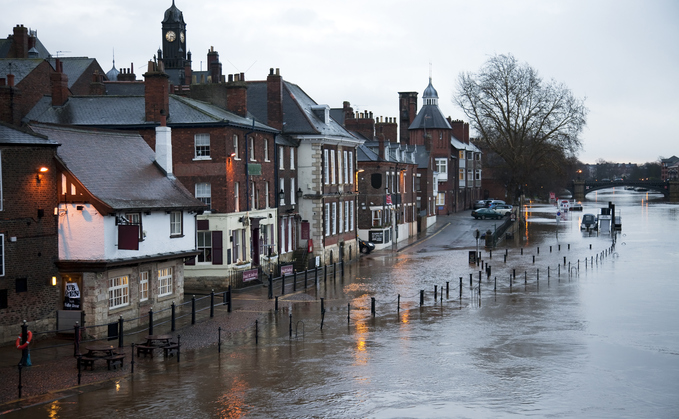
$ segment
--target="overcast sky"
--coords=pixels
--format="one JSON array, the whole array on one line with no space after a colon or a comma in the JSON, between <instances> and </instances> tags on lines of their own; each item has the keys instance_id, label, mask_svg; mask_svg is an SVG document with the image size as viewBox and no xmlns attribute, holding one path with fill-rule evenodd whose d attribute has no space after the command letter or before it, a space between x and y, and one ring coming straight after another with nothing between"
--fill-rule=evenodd
<instances>
[{"instance_id":1,"label":"overcast sky","mask_svg":"<svg viewBox=\"0 0 679 419\"><path fill-rule=\"evenodd\" d=\"M590 111L579 158L588 164L600 160L641 163L679 154L679 2L675 0L613 0L561 1L355 0L329 1L293 0L203 1L175 0L187 24L187 45L193 56L193 70L205 68L206 54L211 45L219 52L224 74L244 72L247 80L265 80L270 67L279 68L284 79L297 84L318 103L338 107L349 100L356 111L372 111L375 116L394 117L398 116L398 91L418 91L419 105L431 70L442 113L455 119L467 119L452 101L460 72L476 72L491 55L509 53L538 70L542 77L564 83L579 97L585 97ZM75 0L61 1L29 0L2 7L0 31L10 34L17 23L37 30L39 39L53 55L95 57L106 72L111 68L114 48L117 68L133 66L139 79L161 43L161 21L172 0Z\"/></svg>"}]
</instances>

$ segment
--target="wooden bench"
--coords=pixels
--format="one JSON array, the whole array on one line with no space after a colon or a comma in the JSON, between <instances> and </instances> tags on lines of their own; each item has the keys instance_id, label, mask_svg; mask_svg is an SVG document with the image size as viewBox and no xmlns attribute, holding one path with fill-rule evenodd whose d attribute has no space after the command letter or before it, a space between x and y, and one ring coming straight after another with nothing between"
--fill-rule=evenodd
<instances>
[{"instance_id":1,"label":"wooden bench","mask_svg":"<svg viewBox=\"0 0 679 419\"><path fill-rule=\"evenodd\" d=\"M94 365L94 361L95 361L102 358L98 358L82 356L80 359L81 365L83 369L87 369L89 366L90 370L93 370Z\"/></svg>"},{"instance_id":2,"label":"wooden bench","mask_svg":"<svg viewBox=\"0 0 679 419\"><path fill-rule=\"evenodd\" d=\"M136 345L137 353L138 358L140 354L144 354L145 357L148 353L152 358L153 356L153 351L159 347L154 346L140 345Z\"/></svg>"},{"instance_id":3,"label":"wooden bench","mask_svg":"<svg viewBox=\"0 0 679 419\"><path fill-rule=\"evenodd\" d=\"M115 354L112 356L106 357L107 364L108 370L111 370L112 365L113 366L115 370L118 367L123 368L123 362L125 355L123 354Z\"/></svg>"},{"instance_id":4,"label":"wooden bench","mask_svg":"<svg viewBox=\"0 0 679 419\"><path fill-rule=\"evenodd\" d=\"M170 344L163 347L164 357L172 356L179 351L179 346L178 344L174 342Z\"/></svg>"}]
</instances>

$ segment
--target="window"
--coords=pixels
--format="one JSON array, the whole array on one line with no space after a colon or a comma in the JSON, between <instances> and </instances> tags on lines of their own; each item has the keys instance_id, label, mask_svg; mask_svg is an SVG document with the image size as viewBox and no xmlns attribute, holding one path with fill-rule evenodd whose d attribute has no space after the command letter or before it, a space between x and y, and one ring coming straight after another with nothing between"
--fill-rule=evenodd
<instances>
[{"instance_id":1,"label":"window","mask_svg":"<svg viewBox=\"0 0 679 419\"><path fill-rule=\"evenodd\" d=\"M149 280L149 272L147 271L141 271L140 274L139 295L139 299L140 301L144 301L148 300L149 296L148 290Z\"/></svg>"},{"instance_id":2,"label":"window","mask_svg":"<svg viewBox=\"0 0 679 419\"><path fill-rule=\"evenodd\" d=\"M233 141L234 159L236 160L240 160L239 149L239 140L238 135L233 135Z\"/></svg>"},{"instance_id":3,"label":"window","mask_svg":"<svg viewBox=\"0 0 679 419\"><path fill-rule=\"evenodd\" d=\"M353 201L348 201L344 203L344 219L345 223L344 230L346 231L350 231L349 222L349 208Z\"/></svg>"},{"instance_id":4,"label":"window","mask_svg":"<svg viewBox=\"0 0 679 419\"><path fill-rule=\"evenodd\" d=\"M349 228L350 226L350 231L353 231L354 229L354 201L351 201L350 210L350 223Z\"/></svg>"},{"instance_id":5,"label":"window","mask_svg":"<svg viewBox=\"0 0 679 419\"><path fill-rule=\"evenodd\" d=\"M198 231L197 234L197 247L200 252L197 257L198 262L212 262L212 233L209 231Z\"/></svg>"},{"instance_id":6,"label":"window","mask_svg":"<svg viewBox=\"0 0 679 419\"><path fill-rule=\"evenodd\" d=\"M330 184L329 161L329 151L328 149L324 149L324 155L323 153L324 159L323 163L324 165L324 183L326 184Z\"/></svg>"},{"instance_id":7,"label":"window","mask_svg":"<svg viewBox=\"0 0 679 419\"><path fill-rule=\"evenodd\" d=\"M234 210L235 212L239 212L240 211L239 200L239 182L235 182L234 185L234 200L235 198L234 205Z\"/></svg>"},{"instance_id":8,"label":"window","mask_svg":"<svg viewBox=\"0 0 679 419\"><path fill-rule=\"evenodd\" d=\"M282 178L278 181L280 182L279 195L279 204L280 206L284 206L285 204L285 196L284 179Z\"/></svg>"},{"instance_id":9,"label":"window","mask_svg":"<svg viewBox=\"0 0 679 419\"><path fill-rule=\"evenodd\" d=\"M252 184L250 190L250 208L253 209L257 209L257 191L255 182L252 182Z\"/></svg>"},{"instance_id":10,"label":"window","mask_svg":"<svg viewBox=\"0 0 679 419\"><path fill-rule=\"evenodd\" d=\"M134 225L138 226L138 240L141 241L143 240L143 233L141 223L141 213L126 213L125 216L128 225Z\"/></svg>"},{"instance_id":11,"label":"window","mask_svg":"<svg viewBox=\"0 0 679 419\"><path fill-rule=\"evenodd\" d=\"M377 227L381 225L381 215L382 211L380 210L373 210L372 213L372 227Z\"/></svg>"},{"instance_id":12,"label":"window","mask_svg":"<svg viewBox=\"0 0 679 419\"><path fill-rule=\"evenodd\" d=\"M279 169L284 170L284 155L285 149L283 146L279 146Z\"/></svg>"},{"instance_id":13,"label":"window","mask_svg":"<svg viewBox=\"0 0 679 419\"><path fill-rule=\"evenodd\" d=\"M438 175L443 175L447 178L447 159L445 158L437 158L435 160L436 168L435 170L440 174Z\"/></svg>"},{"instance_id":14,"label":"window","mask_svg":"<svg viewBox=\"0 0 679 419\"><path fill-rule=\"evenodd\" d=\"M350 183L350 175L348 167L348 153L345 149L345 151L343 151L343 159L344 179L344 183Z\"/></svg>"},{"instance_id":15,"label":"window","mask_svg":"<svg viewBox=\"0 0 679 419\"><path fill-rule=\"evenodd\" d=\"M4 255L4 234L0 234L0 276L5 276Z\"/></svg>"},{"instance_id":16,"label":"window","mask_svg":"<svg viewBox=\"0 0 679 419\"><path fill-rule=\"evenodd\" d=\"M255 156L255 144L254 137L250 137L249 140L249 149L250 161L256 161Z\"/></svg>"},{"instance_id":17,"label":"window","mask_svg":"<svg viewBox=\"0 0 679 419\"><path fill-rule=\"evenodd\" d=\"M233 263L234 263L238 262L238 258L240 249L240 233L239 235L240 230L233 230L232 236L233 248Z\"/></svg>"},{"instance_id":18,"label":"window","mask_svg":"<svg viewBox=\"0 0 679 419\"><path fill-rule=\"evenodd\" d=\"M172 211L170 215L170 220L171 236L181 236L183 233L182 218L182 211Z\"/></svg>"},{"instance_id":19,"label":"window","mask_svg":"<svg viewBox=\"0 0 679 419\"><path fill-rule=\"evenodd\" d=\"M163 268L158 270L159 293L158 296L160 297L172 294L173 290L173 267Z\"/></svg>"},{"instance_id":20,"label":"window","mask_svg":"<svg viewBox=\"0 0 679 419\"><path fill-rule=\"evenodd\" d=\"M210 134L197 134L194 136L195 150L195 159L199 160L200 159L210 159Z\"/></svg>"},{"instance_id":21,"label":"window","mask_svg":"<svg viewBox=\"0 0 679 419\"><path fill-rule=\"evenodd\" d=\"M462 180L462 182L465 178L465 174L464 169L460 169L459 172L459 180Z\"/></svg>"},{"instance_id":22,"label":"window","mask_svg":"<svg viewBox=\"0 0 679 419\"><path fill-rule=\"evenodd\" d=\"M109 278L108 298L109 296L109 309L113 309L129 305L129 285L128 276L120 276L120 277Z\"/></svg>"},{"instance_id":23,"label":"window","mask_svg":"<svg viewBox=\"0 0 679 419\"><path fill-rule=\"evenodd\" d=\"M439 192L437 195L436 204L437 206L441 206L445 205L445 192Z\"/></svg>"},{"instance_id":24,"label":"window","mask_svg":"<svg viewBox=\"0 0 679 419\"><path fill-rule=\"evenodd\" d=\"M343 203L341 200L339 203L339 220L338 218L339 233L343 233L344 229L344 225L343 208Z\"/></svg>"},{"instance_id":25,"label":"window","mask_svg":"<svg viewBox=\"0 0 679 419\"><path fill-rule=\"evenodd\" d=\"M265 162L269 162L269 150L268 143L269 143L268 139L265 139L263 144L264 154L264 158Z\"/></svg>"},{"instance_id":26,"label":"window","mask_svg":"<svg viewBox=\"0 0 679 419\"><path fill-rule=\"evenodd\" d=\"M195 194L196 198L208 206L208 209L211 209L211 183L196 183L195 188Z\"/></svg>"},{"instance_id":27,"label":"window","mask_svg":"<svg viewBox=\"0 0 679 419\"><path fill-rule=\"evenodd\" d=\"M293 170L295 169L295 157L294 148L290 148L290 169Z\"/></svg>"},{"instance_id":28,"label":"window","mask_svg":"<svg viewBox=\"0 0 679 419\"><path fill-rule=\"evenodd\" d=\"M337 234L337 203L333 201L332 206L332 216L331 220L332 234L335 235Z\"/></svg>"},{"instance_id":29,"label":"window","mask_svg":"<svg viewBox=\"0 0 679 419\"><path fill-rule=\"evenodd\" d=\"M291 204L295 204L296 202L296 195L295 180L296 179L292 178L290 180L290 200Z\"/></svg>"},{"instance_id":30,"label":"window","mask_svg":"<svg viewBox=\"0 0 679 419\"><path fill-rule=\"evenodd\" d=\"M462 160L463 160L465 155L464 150L460 150L459 153L459 159Z\"/></svg>"},{"instance_id":31,"label":"window","mask_svg":"<svg viewBox=\"0 0 679 419\"><path fill-rule=\"evenodd\" d=\"M324 216L325 220L325 236L329 236L330 234L330 204L327 203L323 206L325 206Z\"/></svg>"},{"instance_id":32,"label":"window","mask_svg":"<svg viewBox=\"0 0 679 419\"><path fill-rule=\"evenodd\" d=\"M338 150L337 155L337 164L338 180L338 184L342 184L343 183L343 179L342 160L342 151Z\"/></svg>"},{"instance_id":33,"label":"window","mask_svg":"<svg viewBox=\"0 0 679 419\"><path fill-rule=\"evenodd\" d=\"M349 151L349 157L348 161L349 167L349 175L350 173L349 179L350 183L354 184L354 177L353 158L353 152L351 151Z\"/></svg>"},{"instance_id":34,"label":"window","mask_svg":"<svg viewBox=\"0 0 679 419\"><path fill-rule=\"evenodd\" d=\"M265 184L265 208L270 208L270 204L269 197L270 192L269 181L266 181Z\"/></svg>"},{"instance_id":35,"label":"window","mask_svg":"<svg viewBox=\"0 0 679 419\"><path fill-rule=\"evenodd\" d=\"M421 191L421 175L419 174L417 174L415 181L415 190L419 192Z\"/></svg>"},{"instance_id":36,"label":"window","mask_svg":"<svg viewBox=\"0 0 679 419\"><path fill-rule=\"evenodd\" d=\"M473 158L473 153L470 151L468 151L467 154L467 158L468 160L472 160Z\"/></svg>"},{"instance_id":37,"label":"window","mask_svg":"<svg viewBox=\"0 0 679 419\"><path fill-rule=\"evenodd\" d=\"M335 150L330 150L330 168L331 184L336 184L335 161L336 157L335 156Z\"/></svg>"}]
</instances>

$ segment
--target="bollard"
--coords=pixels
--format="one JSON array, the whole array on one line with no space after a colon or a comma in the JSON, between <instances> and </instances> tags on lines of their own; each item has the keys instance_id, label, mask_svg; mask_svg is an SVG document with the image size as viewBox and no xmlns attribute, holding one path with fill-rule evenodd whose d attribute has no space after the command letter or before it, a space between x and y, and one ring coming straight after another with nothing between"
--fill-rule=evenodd
<instances>
[{"instance_id":1,"label":"bollard","mask_svg":"<svg viewBox=\"0 0 679 419\"><path fill-rule=\"evenodd\" d=\"M474 286L473 285L473 275L472 273L468 274L470 275L470 287Z\"/></svg>"},{"instance_id":2,"label":"bollard","mask_svg":"<svg viewBox=\"0 0 679 419\"><path fill-rule=\"evenodd\" d=\"M350 311L351 313L350 303L348 303L347 319L348 325L350 322Z\"/></svg>"},{"instance_id":3,"label":"bollard","mask_svg":"<svg viewBox=\"0 0 679 419\"><path fill-rule=\"evenodd\" d=\"M289 317L289 334L290 340L292 337L292 315L290 312Z\"/></svg>"},{"instance_id":4,"label":"bollard","mask_svg":"<svg viewBox=\"0 0 679 419\"><path fill-rule=\"evenodd\" d=\"M124 344L123 341L124 332L123 329L123 325L124 321L122 316L121 314L119 318L118 331L118 336L119 338L118 347L122 348Z\"/></svg>"},{"instance_id":5,"label":"bollard","mask_svg":"<svg viewBox=\"0 0 679 419\"><path fill-rule=\"evenodd\" d=\"M580 261L578 258L577 265L577 269L579 272L580 266Z\"/></svg>"},{"instance_id":6,"label":"bollard","mask_svg":"<svg viewBox=\"0 0 679 419\"><path fill-rule=\"evenodd\" d=\"M149 310L149 328L148 326L149 331L149 335L153 335L153 311L152 306ZM194 321L195 323L195 318ZM195 310L194 311L195 313Z\"/></svg>"},{"instance_id":7,"label":"bollard","mask_svg":"<svg viewBox=\"0 0 679 419\"><path fill-rule=\"evenodd\" d=\"M324 319L325 310L324 305L324 298L321 298L321 323L320 327L321 331L323 329Z\"/></svg>"},{"instance_id":8,"label":"bollard","mask_svg":"<svg viewBox=\"0 0 679 419\"><path fill-rule=\"evenodd\" d=\"M508 250L506 247L505 252L505 258L508 254Z\"/></svg>"},{"instance_id":9,"label":"bollard","mask_svg":"<svg viewBox=\"0 0 679 419\"><path fill-rule=\"evenodd\" d=\"M516 269L513 269L513 277L516 278Z\"/></svg>"},{"instance_id":10,"label":"bollard","mask_svg":"<svg viewBox=\"0 0 679 419\"><path fill-rule=\"evenodd\" d=\"M195 324L196 316L195 297L195 295L193 295L192 298L192 310L191 323L192 325Z\"/></svg>"},{"instance_id":11,"label":"bollard","mask_svg":"<svg viewBox=\"0 0 679 419\"><path fill-rule=\"evenodd\" d=\"M547 276L549 280L550 274L550 269L549 265L547 269L548 275L549 276Z\"/></svg>"},{"instance_id":12,"label":"bollard","mask_svg":"<svg viewBox=\"0 0 679 419\"><path fill-rule=\"evenodd\" d=\"M273 274L271 271L270 274L268 278L268 299L272 299L273 297ZM226 294L224 294L224 304L226 304L225 298Z\"/></svg>"},{"instance_id":13,"label":"bollard","mask_svg":"<svg viewBox=\"0 0 679 419\"><path fill-rule=\"evenodd\" d=\"M550 244L549 250L550 248L550 253L552 253L552 247Z\"/></svg>"},{"instance_id":14,"label":"bollard","mask_svg":"<svg viewBox=\"0 0 679 419\"><path fill-rule=\"evenodd\" d=\"M210 318L213 318L214 316L214 289L211 290L210 299Z\"/></svg>"},{"instance_id":15,"label":"bollard","mask_svg":"<svg viewBox=\"0 0 679 419\"><path fill-rule=\"evenodd\" d=\"M525 271L525 284L527 284L527 271Z\"/></svg>"},{"instance_id":16,"label":"bollard","mask_svg":"<svg viewBox=\"0 0 679 419\"><path fill-rule=\"evenodd\" d=\"M498 290L497 289L497 277L495 277L494 280L494 291Z\"/></svg>"},{"instance_id":17,"label":"bollard","mask_svg":"<svg viewBox=\"0 0 679 419\"><path fill-rule=\"evenodd\" d=\"M504 263L506 263L507 257L506 253L504 256Z\"/></svg>"},{"instance_id":18,"label":"bollard","mask_svg":"<svg viewBox=\"0 0 679 419\"><path fill-rule=\"evenodd\" d=\"M533 264L535 264L535 254L534 256L533 254L532 259Z\"/></svg>"},{"instance_id":19,"label":"bollard","mask_svg":"<svg viewBox=\"0 0 679 419\"><path fill-rule=\"evenodd\" d=\"M446 285L446 299L450 298L449 297L449 283L447 280Z\"/></svg>"},{"instance_id":20,"label":"bollard","mask_svg":"<svg viewBox=\"0 0 679 419\"><path fill-rule=\"evenodd\" d=\"M397 299L397 312L400 312L400 298L401 298L400 294L398 294Z\"/></svg>"},{"instance_id":21,"label":"bollard","mask_svg":"<svg viewBox=\"0 0 679 419\"><path fill-rule=\"evenodd\" d=\"M459 296L461 300L462 297L462 277L459 277Z\"/></svg>"},{"instance_id":22,"label":"bollard","mask_svg":"<svg viewBox=\"0 0 679 419\"><path fill-rule=\"evenodd\" d=\"M222 326L218 327L218 353L221 353L221 327Z\"/></svg>"},{"instance_id":23,"label":"bollard","mask_svg":"<svg viewBox=\"0 0 679 419\"><path fill-rule=\"evenodd\" d=\"M561 245L559 243L558 247L558 251L560 251L560 249Z\"/></svg>"},{"instance_id":24,"label":"bollard","mask_svg":"<svg viewBox=\"0 0 679 419\"><path fill-rule=\"evenodd\" d=\"M443 297L443 287L441 287L440 302L442 305Z\"/></svg>"},{"instance_id":25,"label":"bollard","mask_svg":"<svg viewBox=\"0 0 679 419\"><path fill-rule=\"evenodd\" d=\"M570 244L568 244L567 247L568 250L570 250Z\"/></svg>"},{"instance_id":26,"label":"bollard","mask_svg":"<svg viewBox=\"0 0 679 419\"><path fill-rule=\"evenodd\" d=\"M521 250L521 253L519 254L523 255L523 248L519 249Z\"/></svg>"},{"instance_id":27,"label":"bollard","mask_svg":"<svg viewBox=\"0 0 679 419\"><path fill-rule=\"evenodd\" d=\"M489 252L489 259L492 259L492 249L490 249Z\"/></svg>"},{"instance_id":28,"label":"bollard","mask_svg":"<svg viewBox=\"0 0 679 419\"><path fill-rule=\"evenodd\" d=\"M285 274L282 274L281 289L281 295L285 295Z\"/></svg>"},{"instance_id":29,"label":"bollard","mask_svg":"<svg viewBox=\"0 0 679 419\"><path fill-rule=\"evenodd\" d=\"M341 265L341 277L343 280L344 276L344 267L345 263L343 259L340 263Z\"/></svg>"},{"instance_id":30,"label":"bollard","mask_svg":"<svg viewBox=\"0 0 679 419\"><path fill-rule=\"evenodd\" d=\"M80 354L78 354L77 369L78 370L77 379L78 385L82 384L81 383L81 361L82 355ZM19 388L20 398L21 396L21 382L20 380ZM21 368L20 371L21 373Z\"/></svg>"},{"instance_id":31,"label":"bollard","mask_svg":"<svg viewBox=\"0 0 679 419\"><path fill-rule=\"evenodd\" d=\"M568 264L568 268L569 276L571 275L571 264L569 260Z\"/></svg>"},{"instance_id":32,"label":"bollard","mask_svg":"<svg viewBox=\"0 0 679 419\"><path fill-rule=\"evenodd\" d=\"M565 267L566 265L566 258L564 255L563 259L564 261L563 265L564 264Z\"/></svg>"},{"instance_id":33,"label":"bollard","mask_svg":"<svg viewBox=\"0 0 679 419\"><path fill-rule=\"evenodd\" d=\"M421 307L424 303L424 290L420 290L420 305Z\"/></svg>"},{"instance_id":34,"label":"bollard","mask_svg":"<svg viewBox=\"0 0 679 419\"><path fill-rule=\"evenodd\" d=\"M537 254L541 253L540 252L539 247L537 247Z\"/></svg>"},{"instance_id":35,"label":"bollard","mask_svg":"<svg viewBox=\"0 0 679 419\"><path fill-rule=\"evenodd\" d=\"M510 293L512 290L512 281L513 283L512 279L512 276L510 276Z\"/></svg>"},{"instance_id":36,"label":"bollard","mask_svg":"<svg viewBox=\"0 0 679 419\"><path fill-rule=\"evenodd\" d=\"M537 270L537 280L539 283L539 267Z\"/></svg>"},{"instance_id":37,"label":"bollard","mask_svg":"<svg viewBox=\"0 0 679 419\"><path fill-rule=\"evenodd\" d=\"M481 283L482 275L482 271L479 271L479 283Z\"/></svg>"},{"instance_id":38,"label":"bollard","mask_svg":"<svg viewBox=\"0 0 679 419\"><path fill-rule=\"evenodd\" d=\"M434 285L434 299L435 303L438 298L437 285Z\"/></svg>"},{"instance_id":39,"label":"bollard","mask_svg":"<svg viewBox=\"0 0 679 419\"><path fill-rule=\"evenodd\" d=\"M560 266L562 265L558 265L558 277L560 277Z\"/></svg>"},{"instance_id":40,"label":"bollard","mask_svg":"<svg viewBox=\"0 0 679 419\"><path fill-rule=\"evenodd\" d=\"M174 332L176 327L176 307L174 301L171 304L171 331Z\"/></svg>"},{"instance_id":41,"label":"bollard","mask_svg":"<svg viewBox=\"0 0 679 419\"><path fill-rule=\"evenodd\" d=\"M230 313L232 312L232 306L233 308L232 299L232 287L230 284L228 287L228 305L227 312Z\"/></svg>"},{"instance_id":42,"label":"bollard","mask_svg":"<svg viewBox=\"0 0 679 419\"><path fill-rule=\"evenodd\" d=\"M590 251L592 248L592 244L590 244L589 247Z\"/></svg>"},{"instance_id":43,"label":"bollard","mask_svg":"<svg viewBox=\"0 0 679 419\"><path fill-rule=\"evenodd\" d=\"M277 313L278 309L278 296L276 296L275 299L275 305L274 309Z\"/></svg>"},{"instance_id":44,"label":"bollard","mask_svg":"<svg viewBox=\"0 0 679 419\"><path fill-rule=\"evenodd\" d=\"M376 313L375 302L375 297L371 297L371 313L374 317Z\"/></svg>"},{"instance_id":45,"label":"bollard","mask_svg":"<svg viewBox=\"0 0 679 419\"><path fill-rule=\"evenodd\" d=\"M255 320L255 343L257 346L258 342L258 320Z\"/></svg>"}]
</instances>

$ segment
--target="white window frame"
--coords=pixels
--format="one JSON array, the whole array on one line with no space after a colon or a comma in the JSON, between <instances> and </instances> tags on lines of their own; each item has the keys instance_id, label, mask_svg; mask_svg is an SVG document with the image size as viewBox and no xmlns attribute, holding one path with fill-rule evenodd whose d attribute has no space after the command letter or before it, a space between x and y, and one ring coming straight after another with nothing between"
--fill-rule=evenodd
<instances>
[{"instance_id":1,"label":"white window frame","mask_svg":"<svg viewBox=\"0 0 679 419\"><path fill-rule=\"evenodd\" d=\"M295 178L290 178L290 201L292 205L296 204L296 197Z\"/></svg>"},{"instance_id":2,"label":"white window frame","mask_svg":"<svg viewBox=\"0 0 679 419\"><path fill-rule=\"evenodd\" d=\"M183 211L170 211L170 237L177 236L181 236L183 233Z\"/></svg>"},{"instance_id":3,"label":"white window frame","mask_svg":"<svg viewBox=\"0 0 679 419\"><path fill-rule=\"evenodd\" d=\"M269 181L266 181L265 184L265 208L270 208L270 203L269 194L270 192Z\"/></svg>"},{"instance_id":4,"label":"white window frame","mask_svg":"<svg viewBox=\"0 0 679 419\"><path fill-rule=\"evenodd\" d=\"M344 179L344 183L350 183L349 179L351 178L348 167L348 151L344 149L343 154L343 159Z\"/></svg>"},{"instance_id":5,"label":"white window frame","mask_svg":"<svg viewBox=\"0 0 679 419\"><path fill-rule=\"evenodd\" d=\"M329 159L329 152L328 148L323 150L324 154L324 163L323 161L324 167L324 183L327 185L331 184L330 183L330 171L329 166L330 168Z\"/></svg>"},{"instance_id":6,"label":"white window frame","mask_svg":"<svg viewBox=\"0 0 679 419\"><path fill-rule=\"evenodd\" d=\"M194 160L211 160L210 139L210 134L201 134L194 134Z\"/></svg>"},{"instance_id":7,"label":"white window frame","mask_svg":"<svg viewBox=\"0 0 679 419\"><path fill-rule=\"evenodd\" d=\"M342 159L342 151L338 150L337 153L337 172L338 172L337 176L338 180L338 184L340 184L344 183L343 180Z\"/></svg>"},{"instance_id":8,"label":"white window frame","mask_svg":"<svg viewBox=\"0 0 679 419\"><path fill-rule=\"evenodd\" d=\"M286 205L285 202L285 180L286 179L282 178L279 180L280 186L279 184L280 188L278 192L279 194L279 206L283 206Z\"/></svg>"},{"instance_id":9,"label":"white window frame","mask_svg":"<svg viewBox=\"0 0 679 419\"><path fill-rule=\"evenodd\" d=\"M279 170L283 170L285 169L284 164L284 155L285 147L283 146L279 146Z\"/></svg>"},{"instance_id":10,"label":"white window frame","mask_svg":"<svg viewBox=\"0 0 679 419\"><path fill-rule=\"evenodd\" d=\"M354 231L354 202L356 201L351 201L350 210L350 231Z\"/></svg>"},{"instance_id":11,"label":"white window frame","mask_svg":"<svg viewBox=\"0 0 679 419\"><path fill-rule=\"evenodd\" d=\"M255 150L255 141L254 137L251 136L249 139L249 152L250 156L249 157L250 161L256 161Z\"/></svg>"},{"instance_id":12,"label":"white window frame","mask_svg":"<svg viewBox=\"0 0 679 419\"><path fill-rule=\"evenodd\" d=\"M294 148L290 148L290 170L295 170L295 157Z\"/></svg>"},{"instance_id":13,"label":"white window frame","mask_svg":"<svg viewBox=\"0 0 679 419\"><path fill-rule=\"evenodd\" d=\"M380 210L372 210L371 213L372 213L372 217L371 218L372 222L371 226L373 227L377 227L381 225L382 223L382 211Z\"/></svg>"},{"instance_id":14,"label":"white window frame","mask_svg":"<svg viewBox=\"0 0 679 419\"><path fill-rule=\"evenodd\" d=\"M436 205L439 206L445 206L445 192L438 192L437 196L436 197Z\"/></svg>"},{"instance_id":15,"label":"white window frame","mask_svg":"<svg viewBox=\"0 0 679 419\"><path fill-rule=\"evenodd\" d=\"M234 200L235 198L234 205L234 211L236 212L240 212L239 197L239 182L234 182Z\"/></svg>"},{"instance_id":16,"label":"white window frame","mask_svg":"<svg viewBox=\"0 0 679 419\"><path fill-rule=\"evenodd\" d=\"M339 214L338 225L339 232L340 234L344 232L344 226L343 207L343 201L340 201L339 203L338 216Z\"/></svg>"},{"instance_id":17,"label":"white window frame","mask_svg":"<svg viewBox=\"0 0 679 419\"><path fill-rule=\"evenodd\" d=\"M108 290L109 310L127 306L130 304L129 293L129 276L125 275L117 276L118 277L109 278Z\"/></svg>"},{"instance_id":18,"label":"white window frame","mask_svg":"<svg viewBox=\"0 0 679 419\"><path fill-rule=\"evenodd\" d=\"M233 143L234 155L234 159L236 160L240 160L239 151L239 138L237 134L234 134L232 138Z\"/></svg>"},{"instance_id":19,"label":"white window frame","mask_svg":"<svg viewBox=\"0 0 679 419\"><path fill-rule=\"evenodd\" d=\"M350 173L349 180L352 185L354 182L354 173L353 156L353 152L351 151L349 151L349 175Z\"/></svg>"},{"instance_id":20,"label":"white window frame","mask_svg":"<svg viewBox=\"0 0 679 419\"><path fill-rule=\"evenodd\" d=\"M336 154L334 149L333 149L331 150L330 151L330 168L331 184L336 184L336 172L335 174L336 160L335 162L336 157L335 154Z\"/></svg>"},{"instance_id":21,"label":"white window frame","mask_svg":"<svg viewBox=\"0 0 679 419\"><path fill-rule=\"evenodd\" d=\"M264 151L264 160L265 162L269 162L269 150L268 143L269 143L268 139L264 139L263 147Z\"/></svg>"},{"instance_id":22,"label":"white window frame","mask_svg":"<svg viewBox=\"0 0 679 419\"><path fill-rule=\"evenodd\" d=\"M197 231L197 250L202 252L196 258L196 263L205 264L212 264L212 231ZM201 256L204 260L200 261ZM206 253L206 249L210 250Z\"/></svg>"},{"instance_id":23,"label":"white window frame","mask_svg":"<svg viewBox=\"0 0 679 419\"><path fill-rule=\"evenodd\" d=\"M147 301L149 298L149 271L140 271L139 294L139 301Z\"/></svg>"},{"instance_id":24,"label":"white window frame","mask_svg":"<svg viewBox=\"0 0 679 419\"><path fill-rule=\"evenodd\" d=\"M325 226L325 236L330 236L330 204L325 202L324 206L325 206L324 210Z\"/></svg>"},{"instance_id":25,"label":"white window frame","mask_svg":"<svg viewBox=\"0 0 679 419\"><path fill-rule=\"evenodd\" d=\"M448 166L447 162L448 163L446 158L436 158L435 160L436 170L439 174L440 175L444 175L447 177L448 172L447 168Z\"/></svg>"},{"instance_id":26,"label":"white window frame","mask_svg":"<svg viewBox=\"0 0 679 419\"><path fill-rule=\"evenodd\" d=\"M173 294L173 267L167 267L165 268L160 268L158 271L158 278L159 292L158 297L161 297Z\"/></svg>"},{"instance_id":27,"label":"white window frame","mask_svg":"<svg viewBox=\"0 0 679 419\"><path fill-rule=\"evenodd\" d=\"M208 206L208 209L211 209L211 184L206 182L200 182L195 184L195 197L202 202Z\"/></svg>"},{"instance_id":28,"label":"white window frame","mask_svg":"<svg viewBox=\"0 0 679 419\"><path fill-rule=\"evenodd\" d=\"M347 232L352 230L350 230L349 213L349 208L353 202L354 201L345 201L344 204L344 216L345 226L344 230Z\"/></svg>"},{"instance_id":29,"label":"white window frame","mask_svg":"<svg viewBox=\"0 0 679 419\"><path fill-rule=\"evenodd\" d=\"M336 235L337 233L337 202L333 202L332 205L332 216L331 221L332 235Z\"/></svg>"}]
</instances>

